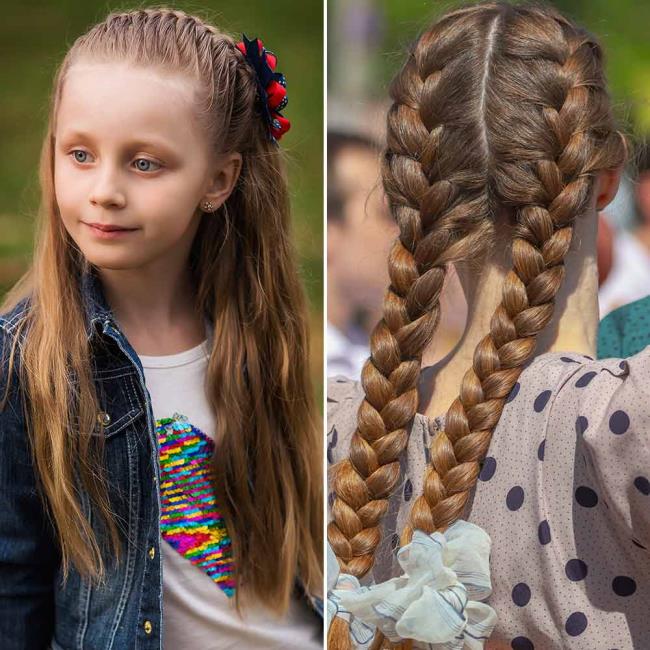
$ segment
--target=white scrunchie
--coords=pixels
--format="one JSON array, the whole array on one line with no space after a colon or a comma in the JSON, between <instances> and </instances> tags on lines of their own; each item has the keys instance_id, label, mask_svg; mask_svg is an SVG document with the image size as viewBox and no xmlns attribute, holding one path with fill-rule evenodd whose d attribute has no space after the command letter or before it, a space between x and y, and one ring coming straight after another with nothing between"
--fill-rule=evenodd
<instances>
[{"instance_id":1,"label":"white scrunchie","mask_svg":"<svg viewBox=\"0 0 650 650\"><path fill-rule=\"evenodd\" d=\"M425 643L429 650L481 650L495 627L497 620L496 612L488 605L479 601L487 599L492 591L489 564L491 541L487 533L480 527L463 520L457 520L443 533L436 532L430 535L415 529L411 542L399 550L397 557L404 575L370 586L361 586L358 579L348 574L339 574L338 561L328 544L328 628L334 616L341 616L349 622L352 637L360 650L368 647L377 628L392 642L411 639Z\"/></svg>"}]
</instances>

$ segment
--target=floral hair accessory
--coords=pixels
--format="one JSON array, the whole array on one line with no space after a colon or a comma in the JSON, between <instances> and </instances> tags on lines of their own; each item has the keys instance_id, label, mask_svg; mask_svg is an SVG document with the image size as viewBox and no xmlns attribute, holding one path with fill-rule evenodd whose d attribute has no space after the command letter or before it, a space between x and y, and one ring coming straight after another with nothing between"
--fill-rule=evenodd
<instances>
[{"instance_id":1,"label":"floral hair accessory","mask_svg":"<svg viewBox=\"0 0 650 650\"><path fill-rule=\"evenodd\" d=\"M290 129L290 122L279 113L286 107L288 101L286 87L286 80L283 74L275 71L277 60L276 55L265 49L260 39L250 40L243 34L243 40L235 45L244 55L247 61L255 70L258 89L258 98L262 114L268 126L271 139L277 142Z\"/></svg>"},{"instance_id":2,"label":"floral hair accessory","mask_svg":"<svg viewBox=\"0 0 650 650\"><path fill-rule=\"evenodd\" d=\"M404 575L370 586L362 586L354 576L336 573L338 563L332 551L328 548L328 564L333 560L335 567L332 572L328 566L328 627L335 616L342 616L349 624L351 634L358 648L368 648L377 629L393 643L409 639L425 643L430 650L481 650L495 627L497 620L496 612L484 602L492 592L489 564L491 541L487 533L479 527L463 520L457 520L444 533L436 532L430 535L415 529L411 543L400 549L397 556Z\"/></svg>"}]
</instances>

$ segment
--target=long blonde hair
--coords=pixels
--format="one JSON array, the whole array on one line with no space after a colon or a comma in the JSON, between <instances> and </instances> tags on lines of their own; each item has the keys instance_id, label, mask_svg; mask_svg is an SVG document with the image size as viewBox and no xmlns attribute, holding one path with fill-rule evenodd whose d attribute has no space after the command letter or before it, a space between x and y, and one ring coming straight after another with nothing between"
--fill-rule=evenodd
<instances>
[{"instance_id":1,"label":"long blonde hair","mask_svg":"<svg viewBox=\"0 0 650 650\"><path fill-rule=\"evenodd\" d=\"M400 480L399 458L406 446L409 428L418 408L418 386L423 352L435 334L440 314L439 300L448 265L485 261L498 245L511 244L512 267L504 281L502 300L492 318L490 328L475 350L472 367L465 373L458 395L446 414L444 429L432 439L421 495L414 500L400 544L409 543L414 528L429 533L444 529L462 516L505 402L525 363L535 356L536 338L553 316L554 300L564 277L564 260L572 240L572 222L586 212L598 170L618 168L626 159L626 139L615 127L604 76L602 50L596 39L548 6L485 2L448 12L420 35L390 87L392 101L387 120L387 143L383 164L383 183L400 232L388 259L390 283L383 305L383 316L371 335L371 354L362 371L363 398L348 457L335 467L334 500L327 534L342 571L361 578L372 568L389 497ZM331 624L328 648L351 648L348 627L339 616ZM497 238L497 219L505 218L513 226L511 243ZM378 633L372 647L377 648L388 642Z\"/></svg>"},{"instance_id":2,"label":"long blonde hair","mask_svg":"<svg viewBox=\"0 0 650 650\"><path fill-rule=\"evenodd\" d=\"M230 37L198 17L164 7L112 14L76 40L56 72L47 131L40 160L41 208L33 264L7 296L1 310L9 310L29 295L28 307L11 350L12 363L20 334L21 382L30 403L27 422L37 476L60 543L63 573L67 577L70 565L87 578L103 579L106 569L102 547L78 497L77 475L109 532L110 550L119 558L122 539L110 508L102 472L102 436L92 435L99 406L90 362L91 352L85 331L80 282L85 261L61 222L53 185L56 114L68 69L79 60L101 62L118 61L188 74L204 92L197 110L215 153L240 152L244 160L237 186L218 214L202 214L190 259L199 310L214 322L213 343L207 373L207 396L215 416L220 449L216 457L216 489L233 544L236 581L280 613L286 611L297 572L310 592L320 593L322 581L322 464L320 426L308 369L308 339L305 301L290 240L289 199L282 152L270 139L256 104L255 73Z\"/></svg>"}]
</instances>

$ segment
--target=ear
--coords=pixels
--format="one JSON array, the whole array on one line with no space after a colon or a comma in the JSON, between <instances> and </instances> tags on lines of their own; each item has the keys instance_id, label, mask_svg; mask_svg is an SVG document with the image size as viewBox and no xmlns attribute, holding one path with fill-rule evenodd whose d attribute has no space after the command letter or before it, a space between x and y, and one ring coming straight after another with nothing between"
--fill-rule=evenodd
<instances>
[{"instance_id":1,"label":"ear","mask_svg":"<svg viewBox=\"0 0 650 650\"><path fill-rule=\"evenodd\" d=\"M209 179L208 186L201 200L201 203L207 201L211 203L213 207L213 211L219 208L228 198L232 192L236 184L239 177L242 165L242 157L240 153L221 154L217 159L215 170L213 176Z\"/></svg>"},{"instance_id":2,"label":"ear","mask_svg":"<svg viewBox=\"0 0 650 650\"><path fill-rule=\"evenodd\" d=\"M617 167L618 168L602 170L598 173L595 190L596 196L596 211L602 211L614 198L618 190L623 170L623 166Z\"/></svg>"}]
</instances>

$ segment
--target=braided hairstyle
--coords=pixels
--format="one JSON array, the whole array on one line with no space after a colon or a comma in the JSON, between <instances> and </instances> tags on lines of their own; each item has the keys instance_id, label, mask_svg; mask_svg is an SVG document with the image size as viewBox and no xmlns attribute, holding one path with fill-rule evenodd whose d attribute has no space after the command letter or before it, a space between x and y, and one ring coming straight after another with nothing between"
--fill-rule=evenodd
<instances>
[{"instance_id":1,"label":"braided hairstyle","mask_svg":"<svg viewBox=\"0 0 650 650\"><path fill-rule=\"evenodd\" d=\"M407 544L416 528L428 533L443 531L462 515L507 397L525 365L535 354L536 338L553 316L554 300L564 278L564 260L572 241L572 222L587 210L597 172L622 166L628 152L625 138L615 127L604 76L602 50L596 39L548 6L485 2L448 12L419 36L389 89L392 101L387 120L387 144L383 161L383 183L400 232L388 259L390 282L383 304L383 316L371 335L370 354L361 376L365 397L360 406L348 457L337 465L334 476L335 496L327 535L343 572L362 578L372 566L389 497L400 478L399 457L407 443L408 429L418 409L417 387L423 352L431 341L440 316L439 300L448 264L475 264L486 260L505 231L511 233L512 268L505 277L501 301L461 383L459 394L446 413L445 426L432 440L421 495L415 499L400 544ZM329 648L351 648L347 624L338 616L330 627ZM378 633L372 648L380 648L386 641Z\"/></svg>"}]
</instances>

